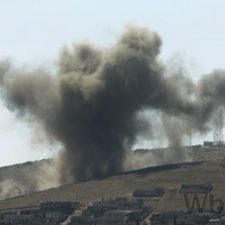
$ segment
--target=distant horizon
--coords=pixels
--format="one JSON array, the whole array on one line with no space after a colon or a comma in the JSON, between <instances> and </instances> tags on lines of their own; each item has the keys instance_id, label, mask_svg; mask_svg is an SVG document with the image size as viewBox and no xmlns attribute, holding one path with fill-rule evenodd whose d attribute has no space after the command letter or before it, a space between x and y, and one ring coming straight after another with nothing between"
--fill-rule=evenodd
<instances>
[{"instance_id":1,"label":"distant horizon","mask_svg":"<svg viewBox=\"0 0 225 225\"><path fill-rule=\"evenodd\" d=\"M30 160L18 162L18 163L11 164L7 164L2 166L0 164L0 168L8 167L16 165L25 164L31 162L37 162L45 160L49 160L54 158L54 156L49 156L49 157ZM150 150L164 149L168 149L171 147L169 146L166 147L164 146L160 147L158 147L146 148L142 147L136 148L131 149L131 151L142 150L147 150L152 151ZM198 146L204 146L204 141L203 143L197 144L187 145L183 145L179 147L183 148L190 148ZM210 142L215 142L213 141L207 141ZM184 162L179 162L182 163ZM208 145L207 147L209 147ZM173 162L172 164L174 164ZM151 168L151 165L150 166Z\"/></svg>"}]
</instances>

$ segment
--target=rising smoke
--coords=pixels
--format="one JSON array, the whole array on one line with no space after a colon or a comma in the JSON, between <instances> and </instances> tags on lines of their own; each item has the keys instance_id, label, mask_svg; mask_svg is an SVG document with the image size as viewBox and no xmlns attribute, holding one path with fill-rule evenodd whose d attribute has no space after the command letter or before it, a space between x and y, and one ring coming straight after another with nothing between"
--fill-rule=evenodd
<instances>
[{"instance_id":1,"label":"rising smoke","mask_svg":"<svg viewBox=\"0 0 225 225\"><path fill-rule=\"evenodd\" d=\"M60 156L60 171L61 180L65 183L68 179L81 180L115 174L124 170L124 160L127 152L131 149L137 138L144 130L151 128L151 122L155 119L150 117L147 123L138 116L141 111L148 110L153 110L168 118L178 118L191 124L193 130L203 132L207 130L212 116L218 107L225 103L225 71L217 71L203 77L196 85L183 74L169 74L165 65L158 60L161 44L161 40L158 34L143 28L128 27L124 33L113 47L104 50L90 44L85 43L77 45L70 49L64 48L59 57L57 74L51 74L42 70L32 70L16 69L7 61L1 61L0 66L0 82L2 93L7 106L19 116L28 121L33 121L34 126L38 125L38 129L45 132L49 139L61 143L64 149ZM171 145L179 143L178 137L170 132ZM170 129L173 129L170 122Z\"/></svg>"}]
</instances>

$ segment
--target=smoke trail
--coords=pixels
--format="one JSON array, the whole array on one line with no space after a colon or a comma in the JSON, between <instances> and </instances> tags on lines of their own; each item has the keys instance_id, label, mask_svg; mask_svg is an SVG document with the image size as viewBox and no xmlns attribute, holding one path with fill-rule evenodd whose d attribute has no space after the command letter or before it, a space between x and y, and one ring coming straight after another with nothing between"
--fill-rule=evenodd
<instances>
[{"instance_id":1,"label":"smoke trail","mask_svg":"<svg viewBox=\"0 0 225 225\"><path fill-rule=\"evenodd\" d=\"M76 46L71 49L64 48L59 58L58 75L53 75L41 70L28 71L24 70L17 70L7 62L0 62L0 81L3 91L3 95L9 108L28 120L33 120L52 140L56 140L62 144L64 148L61 158L61 177L65 182L71 175L74 180L82 180L95 177L100 177L124 171L123 165L125 154L135 142L137 136L146 128L138 116L139 111L155 109L171 116L190 118L195 125L195 129L202 129L207 120L213 112L214 99L220 96L222 101L224 95L222 86L225 82L223 72L219 75L212 75L220 77L221 89L217 90L218 85L215 80L212 85L217 91L212 90L208 86L212 76L205 77L197 87L190 80L181 74L168 75L165 68L157 59L160 52L161 40L158 34L142 28L128 27L116 44L111 49L103 50L86 43Z\"/></svg>"}]
</instances>

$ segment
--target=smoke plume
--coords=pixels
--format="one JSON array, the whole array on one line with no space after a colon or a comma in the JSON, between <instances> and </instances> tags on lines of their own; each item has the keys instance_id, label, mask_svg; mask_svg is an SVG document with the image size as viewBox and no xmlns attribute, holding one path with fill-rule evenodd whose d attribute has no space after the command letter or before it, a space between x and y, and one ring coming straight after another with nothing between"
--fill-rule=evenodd
<instances>
[{"instance_id":1,"label":"smoke plume","mask_svg":"<svg viewBox=\"0 0 225 225\"><path fill-rule=\"evenodd\" d=\"M83 43L70 48L64 48L59 57L57 74L52 74L40 69L36 70L16 69L7 61L1 61L0 66L0 83L3 96L8 107L20 117L37 125L50 139L61 143L64 149L60 156L61 166L61 179L65 181L70 177L76 180L83 180L95 177L102 177L124 171L124 161L126 154L135 142L137 136L142 133L154 118L149 118L148 124L139 118L138 113L144 110L154 110L166 115L190 121L195 131L205 131L214 111L225 102L225 71L217 71L203 77L199 83L195 84L183 74L169 74L165 65L158 60L161 44L161 39L159 35L144 28L128 27L113 47L106 49L102 49L87 43ZM179 142L176 136L175 142Z\"/></svg>"}]
</instances>

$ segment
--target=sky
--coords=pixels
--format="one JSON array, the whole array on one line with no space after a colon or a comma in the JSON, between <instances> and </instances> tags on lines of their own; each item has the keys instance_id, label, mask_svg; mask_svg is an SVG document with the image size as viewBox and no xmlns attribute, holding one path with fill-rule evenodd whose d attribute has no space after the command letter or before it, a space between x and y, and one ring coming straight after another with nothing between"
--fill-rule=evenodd
<instances>
[{"instance_id":1,"label":"sky","mask_svg":"<svg viewBox=\"0 0 225 225\"><path fill-rule=\"evenodd\" d=\"M0 0L0 59L9 58L18 65L39 66L47 68L54 68L58 54L63 46L83 41L88 41L104 47L109 47L114 44L126 25L133 24L158 32L161 36L163 41L160 57L164 62L179 57L184 64L190 69L192 78L196 80L204 73L208 73L216 68L225 69L225 0L132 0L111 0L113 1L100 0ZM54 147L46 145L36 145L37 140L32 137L32 128L28 125L18 121L14 114L9 111L0 99L0 166L8 165L16 163L44 158L48 157L55 153Z\"/></svg>"}]
</instances>

